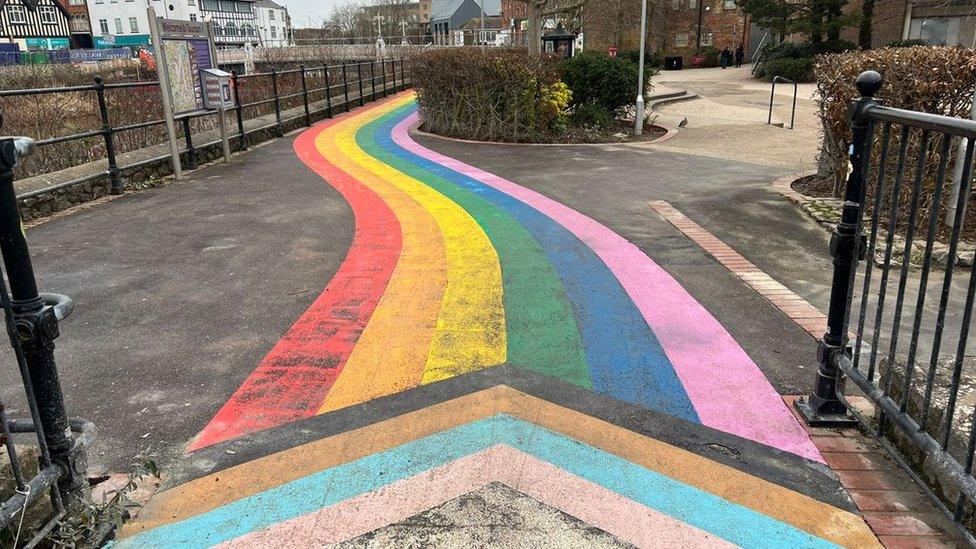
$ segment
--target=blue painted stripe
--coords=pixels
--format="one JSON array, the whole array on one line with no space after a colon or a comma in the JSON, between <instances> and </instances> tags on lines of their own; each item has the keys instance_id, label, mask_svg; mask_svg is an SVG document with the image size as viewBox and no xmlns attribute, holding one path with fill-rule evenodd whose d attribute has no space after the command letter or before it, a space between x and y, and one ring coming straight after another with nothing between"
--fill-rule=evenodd
<instances>
[{"instance_id":1,"label":"blue painted stripe","mask_svg":"<svg viewBox=\"0 0 976 549\"><path fill-rule=\"evenodd\" d=\"M737 544L748 547L836 547L829 542L790 525L640 466L598 449L507 415L501 414L448 430L372 455L307 476L234 502L180 522L166 525L116 543L116 548L207 547L327 507L499 444L509 445L651 508Z\"/></svg>"},{"instance_id":2,"label":"blue painted stripe","mask_svg":"<svg viewBox=\"0 0 976 549\"><path fill-rule=\"evenodd\" d=\"M512 196L400 147L392 140L392 129L416 110L416 104L409 104L381 118L382 123L374 127L374 138L390 155L378 154L378 159L423 182L427 173L436 175L487 200L522 224L539 243L555 269L573 306L585 350L594 390L603 394L690 421L701 423L694 407L663 349L637 307L611 271L589 247L556 221ZM419 172L408 164L421 168Z\"/></svg>"}]
</instances>

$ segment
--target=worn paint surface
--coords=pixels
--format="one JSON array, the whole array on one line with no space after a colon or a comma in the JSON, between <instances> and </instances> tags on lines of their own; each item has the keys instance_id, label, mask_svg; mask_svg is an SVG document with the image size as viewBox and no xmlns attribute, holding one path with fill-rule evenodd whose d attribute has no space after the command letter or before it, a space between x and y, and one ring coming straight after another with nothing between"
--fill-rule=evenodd
<instances>
[{"instance_id":1,"label":"worn paint surface","mask_svg":"<svg viewBox=\"0 0 976 549\"><path fill-rule=\"evenodd\" d=\"M417 116L413 96L403 95L313 127L294 141L300 159L342 193L356 213L357 235L342 267L314 304L287 333L189 447L191 451L249 433L400 392L411 387L506 362L582 386L613 397L767 444L817 461L822 458L761 371L725 329L667 273L637 247L599 223L540 194L420 146L407 133Z\"/></svg>"},{"instance_id":2,"label":"worn paint surface","mask_svg":"<svg viewBox=\"0 0 976 549\"><path fill-rule=\"evenodd\" d=\"M125 527L115 547L302 546L336 543L360 536L498 482L563 512L628 543L642 546L875 547L877 542L860 517L815 498L657 439L503 386L496 386L303 444L200 477L164 492L145 507L137 521ZM680 419L674 419L676 436L681 436ZM834 482L824 475L819 481Z\"/></svg>"}]
</instances>

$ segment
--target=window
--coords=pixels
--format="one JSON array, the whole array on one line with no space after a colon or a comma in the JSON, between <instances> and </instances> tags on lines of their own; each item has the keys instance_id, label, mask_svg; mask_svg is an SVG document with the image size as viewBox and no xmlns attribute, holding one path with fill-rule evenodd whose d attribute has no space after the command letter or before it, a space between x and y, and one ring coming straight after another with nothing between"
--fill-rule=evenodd
<instances>
[{"instance_id":1,"label":"window","mask_svg":"<svg viewBox=\"0 0 976 549\"><path fill-rule=\"evenodd\" d=\"M274 10L269 10L269 18L270 20L274 20L276 19L275 12Z\"/></svg>"},{"instance_id":2,"label":"window","mask_svg":"<svg viewBox=\"0 0 976 549\"><path fill-rule=\"evenodd\" d=\"M45 24L57 24L57 9L52 6L38 6L38 13L40 14L41 22Z\"/></svg>"},{"instance_id":3,"label":"window","mask_svg":"<svg viewBox=\"0 0 976 549\"><path fill-rule=\"evenodd\" d=\"M215 36L223 36L223 29L219 23L219 22L214 21L213 24L213 31Z\"/></svg>"},{"instance_id":4,"label":"window","mask_svg":"<svg viewBox=\"0 0 976 549\"><path fill-rule=\"evenodd\" d=\"M929 18L913 18L910 24L908 38L923 40L932 45L955 45L959 44L959 37L960 17L933 17Z\"/></svg>"},{"instance_id":5,"label":"window","mask_svg":"<svg viewBox=\"0 0 976 549\"><path fill-rule=\"evenodd\" d=\"M139 32L139 28L138 21L137 17L130 17L129 20L130 32L134 34L138 34Z\"/></svg>"},{"instance_id":6,"label":"window","mask_svg":"<svg viewBox=\"0 0 976 549\"><path fill-rule=\"evenodd\" d=\"M232 12L236 11L235 8L235 4L233 1L225 0L219 0L219 10L221 11Z\"/></svg>"},{"instance_id":7,"label":"window","mask_svg":"<svg viewBox=\"0 0 976 549\"><path fill-rule=\"evenodd\" d=\"M687 46L688 42L688 33L677 33L675 36L674 43L676 47L683 47Z\"/></svg>"},{"instance_id":8,"label":"window","mask_svg":"<svg viewBox=\"0 0 976 549\"><path fill-rule=\"evenodd\" d=\"M110 34L109 27L109 25L107 19L100 19L99 21L99 25L102 36Z\"/></svg>"},{"instance_id":9,"label":"window","mask_svg":"<svg viewBox=\"0 0 976 549\"><path fill-rule=\"evenodd\" d=\"M23 24L27 22L25 6L19 5L8 5L6 9L10 23L15 24Z\"/></svg>"},{"instance_id":10,"label":"window","mask_svg":"<svg viewBox=\"0 0 976 549\"><path fill-rule=\"evenodd\" d=\"M216 11L219 9L217 0L202 0L202 9L209 11Z\"/></svg>"},{"instance_id":11,"label":"window","mask_svg":"<svg viewBox=\"0 0 976 549\"><path fill-rule=\"evenodd\" d=\"M195 14L190 14L190 21L197 21L197 15Z\"/></svg>"},{"instance_id":12,"label":"window","mask_svg":"<svg viewBox=\"0 0 976 549\"><path fill-rule=\"evenodd\" d=\"M116 18L114 19L115 29L115 33L120 35L125 33L124 32L121 18Z\"/></svg>"},{"instance_id":13,"label":"window","mask_svg":"<svg viewBox=\"0 0 976 549\"><path fill-rule=\"evenodd\" d=\"M688 8L691 9L697 9L698 5L698 0L688 0Z\"/></svg>"},{"instance_id":14,"label":"window","mask_svg":"<svg viewBox=\"0 0 976 549\"><path fill-rule=\"evenodd\" d=\"M673 10L677 10L681 9L682 1L680 0L672 0L672 6Z\"/></svg>"},{"instance_id":15,"label":"window","mask_svg":"<svg viewBox=\"0 0 976 549\"><path fill-rule=\"evenodd\" d=\"M727 10L732 10L737 8L737 5L736 0L724 0L724 9Z\"/></svg>"},{"instance_id":16,"label":"window","mask_svg":"<svg viewBox=\"0 0 976 549\"><path fill-rule=\"evenodd\" d=\"M234 22L227 22L224 28L225 36L237 36L237 28Z\"/></svg>"},{"instance_id":17,"label":"window","mask_svg":"<svg viewBox=\"0 0 976 549\"><path fill-rule=\"evenodd\" d=\"M252 13L252 7L250 3L244 2L236 2L236 11L239 13Z\"/></svg>"},{"instance_id":18,"label":"window","mask_svg":"<svg viewBox=\"0 0 976 549\"><path fill-rule=\"evenodd\" d=\"M194 0L188 0L187 3L188 6L196 6L196 1Z\"/></svg>"},{"instance_id":19,"label":"window","mask_svg":"<svg viewBox=\"0 0 976 549\"><path fill-rule=\"evenodd\" d=\"M271 26L270 29L270 36L273 38L277 38L277 28L273 26Z\"/></svg>"},{"instance_id":20,"label":"window","mask_svg":"<svg viewBox=\"0 0 976 549\"><path fill-rule=\"evenodd\" d=\"M246 23L242 25L241 34L243 36L254 36L254 28L249 24Z\"/></svg>"},{"instance_id":21,"label":"window","mask_svg":"<svg viewBox=\"0 0 976 549\"><path fill-rule=\"evenodd\" d=\"M703 32L701 36L701 46L713 46L713 33L709 32Z\"/></svg>"},{"instance_id":22,"label":"window","mask_svg":"<svg viewBox=\"0 0 976 549\"><path fill-rule=\"evenodd\" d=\"M86 5L86 0L69 0L69 5L80 6Z\"/></svg>"}]
</instances>

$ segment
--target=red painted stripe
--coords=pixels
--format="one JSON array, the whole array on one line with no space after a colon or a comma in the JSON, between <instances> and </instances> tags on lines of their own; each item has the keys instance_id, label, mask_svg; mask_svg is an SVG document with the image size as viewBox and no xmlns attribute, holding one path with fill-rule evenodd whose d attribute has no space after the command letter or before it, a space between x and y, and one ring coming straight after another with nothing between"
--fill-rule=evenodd
<instances>
[{"instance_id":1,"label":"red painted stripe","mask_svg":"<svg viewBox=\"0 0 976 549\"><path fill-rule=\"evenodd\" d=\"M342 120L342 116L302 133L293 144L300 159L341 193L354 211L356 231L354 239L344 262L323 292L274 347L188 448L189 452L223 441L311 416L317 413L328 391L338 376L386 288L401 251L401 233L398 220L388 206L373 192L324 158L315 147L315 140L325 130Z\"/></svg>"}]
</instances>

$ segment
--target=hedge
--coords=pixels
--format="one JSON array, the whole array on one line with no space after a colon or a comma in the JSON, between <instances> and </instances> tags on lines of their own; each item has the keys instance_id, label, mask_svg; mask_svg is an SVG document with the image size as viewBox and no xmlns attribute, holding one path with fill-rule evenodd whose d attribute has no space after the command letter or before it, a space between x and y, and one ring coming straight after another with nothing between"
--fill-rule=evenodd
<instances>
[{"instance_id":1,"label":"hedge","mask_svg":"<svg viewBox=\"0 0 976 549\"><path fill-rule=\"evenodd\" d=\"M411 58L409 68L417 93L423 128L432 133L477 140L514 142L544 140L545 136L558 131L565 120L570 94L560 80L556 61L549 56L531 55L520 49L491 49L485 52L475 48L447 48L422 51Z\"/></svg>"},{"instance_id":2,"label":"hedge","mask_svg":"<svg viewBox=\"0 0 976 549\"><path fill-rule=\"evenodd\" d=\"M814 58L781 58L768 61L763 64L763 77L768 80L772 80L773 77L780 76L791 80L795 82L812 82L814 79Z\"/></svg>"},{"instance_id":3,"label":"hedge","mask_svg":"<svg viewBox=\"0 0 976 549\"><path fill-rule=\"evenodd\" d=\"M832 175L835 181L835 190L838 195L842 193L848 169L847 153L851 137L851 129L848 112L851 103L858 95L854 82L860 73L867 70L876 70L884 77L884 83L877 97L887 106L968 119L970 114L976 68L976 52L962 47L917 46L852 52L818 57L814 68L819 96L820 115L824 139L820 157L821 175ZM914 131L909 134L905 180L909 182L914 175L915 161L919 155L920 141L919 132ZM929 154L923 173L925 195L930 197L935 185L938 154ZM882 132L880 128L875 135L871 172L877 175L879 167L880 141ZM901 126L892 127L889 151L899 151ZM889 181L896 164L894 156L889 156L886 172ZM932 205L924 199L919 211L922 216L927 216ZM867 195L870 204L877 176L870 178ZM910 198L911 185L904 185L902 199L906 204ZM930 141L929 147L938 147L942 143L941 138ZM944 217L944 201L940 208L940 219ZM951 176L943 183L947 188L951 183ZM885 194L883 200L891 198Z\"/></svg>"}]
</instances>

